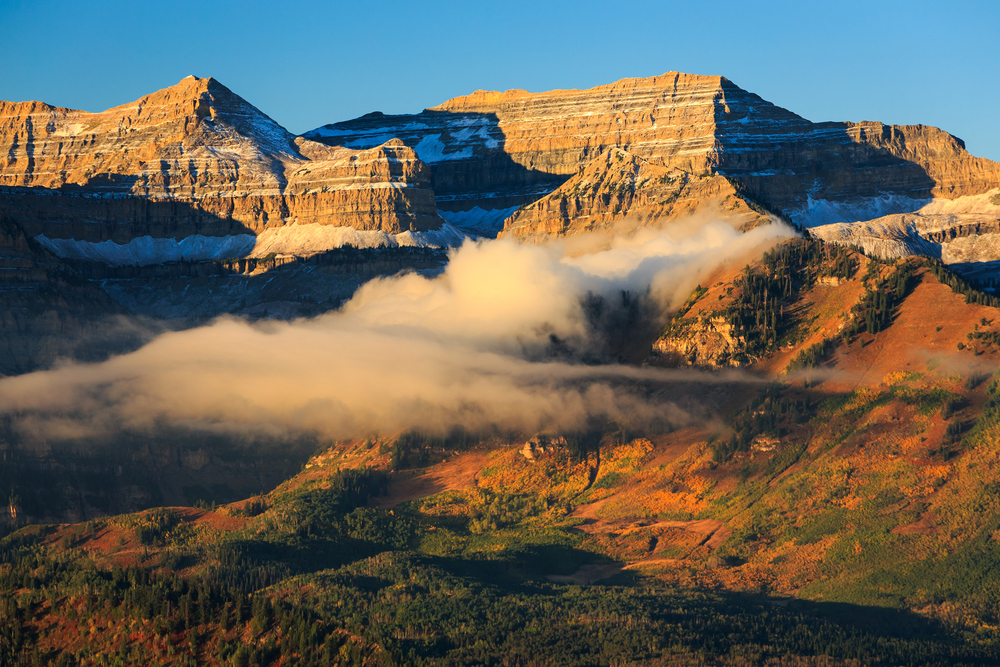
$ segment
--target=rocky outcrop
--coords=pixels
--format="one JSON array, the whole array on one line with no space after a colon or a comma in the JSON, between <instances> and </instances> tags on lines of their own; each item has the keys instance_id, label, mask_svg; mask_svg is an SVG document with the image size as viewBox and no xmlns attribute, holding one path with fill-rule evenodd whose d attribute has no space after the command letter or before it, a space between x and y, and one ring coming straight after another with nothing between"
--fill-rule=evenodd
<instances>
[{"instance_id":1,"label":"rocky outcrop","mask_svg":"<svg viewBox=\"0 0 1000 667\"><path fill-rule=\"evenodd\" d=\"M652 349L654 357L658 357L658 362L673 366L684 365L714 367L739 366L737 360L746 349L746 339L736 333L734 327L721 316L697 318L694 322L685 322L683 327L674 327L666 332L655 341Z\"/></svg>"},{"instance_id":2,"label":"rocky outcrop","mask_svg":"<svg viewBox=\"0 0 1000 667\"><path fill-rule=\"evenodd\" d=\"M502 234L536 241L555 236L607 230L626 233L640 227L659 225L700 211L728 219L737 227L748 229L770 220L763 209L742 197L727 178L719 175L695 175L680 169L665 167L640 158L622 149L612 148L598 156L551 194L523 207L507 219Z\"/></svg>"},{"instance_id":3,"label":"rocky outcrop","mask_svg":"<svg viewBox=\"0 0 1000 667\"><path fill-rule=\"evenodd\" d=\"M760 205L809 227L833 207L880 207L879 214L912 211L914 201L979 194L1000 184L1000 164L969 156L961 140L933 127L885 125L881 123L813 123L739 88L723 77L668 73L657 77L624 80L587 90L566 90L541 93L476 91L415 115L391 116L376 114L319 128L304 136L333 145L364 148L397 136L430 165L440 208L453 211L492 210L528 203L556 188L610 148L622 148L637 158L694 175L723 175ZM523 226L524 216L514 216L510 222Z\"/></svg>"},{"instance_id":4,"label":"rocky outcrop","mask_svg":"<svg viewBox=\"0 0 1000 667\"><path fill-rule=\"evenodd\" d=\"M63 109L36 102L0 103L0 210L17 218L29 235L94 242L111 240L120 245L144 236L179 239L198 234L211 237L246 234L288 225L325 224L396 233L440 227L428 168L400 141L386 141L365 150L332 148L294 136L216 80L188 77L177 85L99 114Z\"/></svg>"},{"instance_id":5,"label":"rocky outcrop","mask_svg":"<svg viewBox=\"0 0 1000 667\"><path fill-rule=\"evenodd\" d=\"M523 456L529 460L533 460L545 454L549 454L566 448L567 444L565 437L559 436L553 436L543 433L534 436L524 444L520 451Z\"/></svg>"}]
</instances>

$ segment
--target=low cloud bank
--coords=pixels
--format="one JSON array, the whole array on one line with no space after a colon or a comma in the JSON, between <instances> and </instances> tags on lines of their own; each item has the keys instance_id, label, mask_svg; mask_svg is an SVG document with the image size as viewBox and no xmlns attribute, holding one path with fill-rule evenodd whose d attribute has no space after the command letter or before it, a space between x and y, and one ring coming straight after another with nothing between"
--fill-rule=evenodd
<instances>
[{"instance_id":1,"label":"low cloud bank","mask_svg":"<svg viewBox=\"0 0 1000 667\"><path fill-rule=\"evenodd\" d=\"M507 240L468 242L453 252L446 271L434 278L411 274L367 282L341 310L308 321L251 323L230 317L196 329L164 333L136 351L98 364L68 364L49 370L0 380L0 403L17 433L52 440L96 438L119 431L151 430L163 425L230 432L310 430L333 439L413 428L436 433L455 427L530 432L545 428L576 429L593 419L625 420L635 424L685 420L688 416L673 404L651 398L647 388L656 383L683 380L683 373L607 363L579 363L580 359L602 358L602 326L610 314L641 298L646 312L661 318L723 263L742 261L794 232L778 223L741 233L720 221L691 221L661 230L646 229L627 237L581 237L542 246L522 245Z\"/></svg>"}]
</instances>

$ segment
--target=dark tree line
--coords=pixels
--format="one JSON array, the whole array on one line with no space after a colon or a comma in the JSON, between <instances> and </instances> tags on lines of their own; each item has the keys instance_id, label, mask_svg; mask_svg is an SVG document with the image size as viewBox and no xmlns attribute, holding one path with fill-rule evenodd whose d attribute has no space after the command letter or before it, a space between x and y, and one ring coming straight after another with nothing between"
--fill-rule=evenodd
<instances>
[{"instance_id":1,"label":"dark tree line","mask_svg":"<svg viewBox=\"0 0 1000 667\"><path fill-rule=\"evenodd\" d=\"M758 358L777 349L783 337L791 333L798 323L792 312L792 306L803 290L814 285L822 277L848 279L856 273L858 265L854 252L844 247L825 243L815 239L801 239L782 245L764 254L758 269L748 266L734 283L734 299L724 313L726 320L746 341L746 357Z\"/></svg>"},{"instance_id":2,"label":"dark tree line","mask_svg":"<svg viewBox=\"0 0 1000 667\"><path fill-rule=\"evenodd\" d=\"M713 459L717 464L728 460L735 454L749 451L755 441L762 436L774 439L779 439L786 434L789 425L805 422L810 416L811 405L808 398L788 398L781 395L783 389L782 385L773 385L757 395L748 407L735 414L730 423L732 434L726 439L716 440L712 445Z\"/></svg>"}]
</instances>

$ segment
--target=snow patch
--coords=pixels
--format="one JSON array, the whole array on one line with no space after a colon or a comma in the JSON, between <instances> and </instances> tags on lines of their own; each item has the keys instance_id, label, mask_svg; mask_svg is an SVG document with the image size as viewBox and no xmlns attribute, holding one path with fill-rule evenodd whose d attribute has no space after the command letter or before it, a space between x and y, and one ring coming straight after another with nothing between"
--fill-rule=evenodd
<instances>
[{"instance_id":1,"label":"snow patch","mask_svg":"<svg viewBox=\"0 0 1000 667\"><path fill-rule=\"evenodd\" d=\"M449 123L453 127L460 127L464 128L451 133L452 139L463 142L467 142L475 138L480 139L487 148L497 148L500 143L489 134L490 122L486 117L483 118L463 119Z\"/></svg>"},{"instance_id":2,"label":"snow patch","mask_svg":"<svg viewBox=\"0 0 1000 667\"><path fill-rule=\"evenodd\" d=\"M349 245L359 248L400 247L458 247L469 237L445 222L440 229L426 232L403 232L399 234L390 234L375 230L359 230L355 228L316 224L294 225L266 230L258 236L256 245L250 253L250 257L260 257L271 254L306 256Z\"/></svg>"},{"instance_id":3,"label":"snow patch","mask_svg":"<svg viewBox=\"0 0 1000 667\"><path fill-rule=\"evenodd\" d=\"M445 153L446 146L441 140L441 134L432 134L424 137L414 148L420 160L426 163L433 163L445 161L471 158L473 154L472 148L468 148L452 152Z\"/></svg>"},{"instance_id":4,"label":"snow patch","mask_svg":"<svg viewBox=\"0 0 1000 667\"><path fill-rule=\"evenodd\" d=\"M341 143L343 147L355 149L370 149L381 145L395 138L395 135L389 133L377 135L367 136Z\"/></svg>"},{"instance_id":5,"label":"snow patch","mask_svg":"<svg viewBox=\"0 0 1000 667\"><path fill-rule=\"evenodd\" d=\"M327 137L360 136L366 141L373 141L382 135L365 135L364 131L360 131L355 129L339 129L332 125L327 125L315 129L305 133L301 136L308 138L315 137ZM408 123L392 126L390 138L396 137L401 132L405 132L423 129L427 129L429 125L419 122ZM375 146L385 142L379 141Z\"/></svg>"},{"instance_id":6,"label":"snow patch","mask_svg":"<svg viewBox=\"0 0 1000 667\"><path fill-rule=\"evenodd\" d=\"M932 202L932 199L918 199L897 195L887 195L875 198L869 198L847 202L838 202L822 199L813 199L810 195L805 206L790 211L789 215L794 222L803 227L812 227L843 222L867 221L893 214L913 212Z\"/></svg>"},{"instance_id":7,"label":"snow patch","mask_svg":"<svg viewBox=\"0 0 1000 667\"><path fill-rule=\"evenodd\" d=\"M498 209L484 209L476 206L467 211L439 211L439 215L454 227L471 236L495 238L503 228L504 220L518 211L518 206Z\"/></svg>"},{"instance_id":8,"label":"snow patch","mask_svg":"<svg viewBox=\"0 0 1000 667\"><path fill-rule=\"evenodd\" d=\"M421 232L405 232L395 235L395 241L400 246L433 247L443 248L460 246L470 237L446 222L437 230Z\"/></svg>"},{"instance_id":9,"label":"snow patch","mask_svg":"<svg viewBox=\"0 0 1000 667\"><path fill-rule=\"evenodd\" d=\"M146 236L133 239L125 244L117 244L110 240L98 243L68 239L50 239L43 235L36 236L35 240L60 258L100 262L114 266L142 266L181 261L201 261L234 258L244 256L252 250L256 242L256 236L247 234L219 237L208 237L201 235L193 235L179 240L171 238L155 238Z\"/></svg>"},{"instance_id":10,"label":"snow patch","mask_svg":"<svg viewBox=\"0 0 1000 667\"><path fill-rule=\"evenodd\" d=\"M459 246L471 236L446 223L438 230L392 234L374 230L359 230L349 227L316 224L294 225L266 230L258 236L245 234L219 237L191 236L182 239L142 237L133 239L125 244L117 244L111 241L91 242L72 239L50 239L43 235L36 236L35 240L60 258L98 262L114 266L146 266L171 262L223 260L244 257L262 257L270 254L306 256L349 245L360 248L395 247L408 247L446 248Z\"/></svg>"}]
</instances>

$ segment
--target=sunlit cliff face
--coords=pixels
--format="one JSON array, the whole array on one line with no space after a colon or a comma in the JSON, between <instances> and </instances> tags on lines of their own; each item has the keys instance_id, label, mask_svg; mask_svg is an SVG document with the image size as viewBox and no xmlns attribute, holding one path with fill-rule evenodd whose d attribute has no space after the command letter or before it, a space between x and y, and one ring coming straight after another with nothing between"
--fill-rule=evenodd
<instances>
[{"instance_id":1,"label":"sunlit cliff face","mask_svg":"<svg viewBox=\"0 0 1000 667\"><path fill-rule=\"evenodd\" d=\"M686 416L673 405L653 400L629 388L639 381L665 381L671 372L601 362L602 321L623 302L622 292L641 296L653 317L660 320L706 276L725 262L744 260L793 232L775 223L742 234L720 221L693 220L662 230L644 230L630 237L582 237L545 246L530 246L504 240L467 243L453 253L445 272L433 279L413 273L366 283L340 311L305 321L253 323L226 317L201 328L163 334L135 352L92 365L72 364L0 381L0 401L20 432L52 440L100 436L121 429L152 429L157 423L211 430L312 430L336 438L414 428L436 433L457 425L474 430L492 427L527 432L545 428L577 428L590 418L644 420L683 420ZM595 318L594 300L606 305Z\"/></svg>"}]
</instances>

